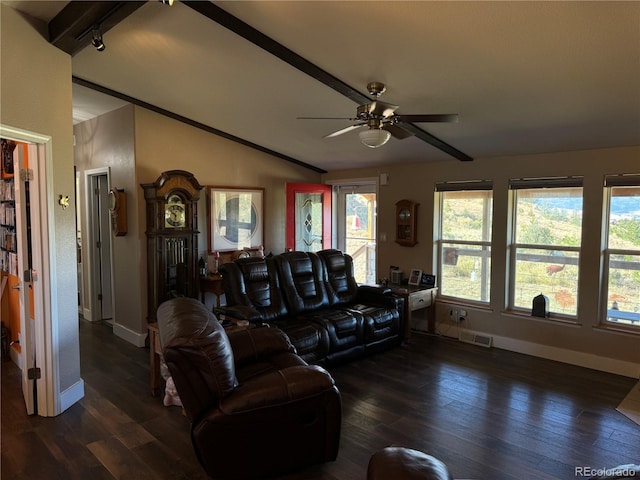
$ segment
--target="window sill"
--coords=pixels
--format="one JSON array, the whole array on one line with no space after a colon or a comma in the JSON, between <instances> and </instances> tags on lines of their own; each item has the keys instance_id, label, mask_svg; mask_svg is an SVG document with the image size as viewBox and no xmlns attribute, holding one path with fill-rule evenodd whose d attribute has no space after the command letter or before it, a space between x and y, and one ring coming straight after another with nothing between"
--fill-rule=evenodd
<instances>
[{"instance_id":1,"label":"window sill","mask_svg":"<svg viewBox=\"0 0 640 480\"><path fill-rule=\"evenodd\" d=\"M509 316L536 321L542 322L555 325L574 326L581 326L581 323L574 318L565 316L560 316L540 317L534 316L527 312L518 310L503 310L501 313L504 315Z\"/></svg>"},{"instance_id":2,"label":"window sill","mask_svg":"<svg viewBox=\"0 0 640 480\"><path fill-rule=\"evenodd\" d=\"M603 324L598 324L593 327L593 330L596 331L610 333L630 335L640 335L640 328L636 327L628 326L615 325Z\"/></svg>"}]
</instances>

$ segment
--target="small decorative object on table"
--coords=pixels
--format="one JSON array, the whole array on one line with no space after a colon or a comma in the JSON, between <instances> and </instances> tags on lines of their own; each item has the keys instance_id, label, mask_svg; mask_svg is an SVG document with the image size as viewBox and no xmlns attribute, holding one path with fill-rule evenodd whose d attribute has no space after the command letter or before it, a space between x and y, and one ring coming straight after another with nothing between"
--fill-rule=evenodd
<instances>
[{"instance_id":1,"label":"small decorative object on table","mask_svg":"<svg viewBox=\"0 0 640 480\"><path fill-rule=\"evenodd\" d=\"M549 311L548 307L549 301L548 297L547 297L541 293L539 295L533 298L532 307L532 316L540 317L545 318L549 317Z\"/></svg>"},{"instance_id":2,"label":"small decorative object on table","mask_svg":"<svg viewBox=\"0 0 640 480\"><path fill-rule=\"evenodd\" d=\"M411 285L418 286L420 283L422 275L422 270L420 269L412 269L409 277L408 284Z\"/></svg>"},{"instance_id":3,"label":"small decorative object on table","mask_svg":"<svg viewBox=\"0 0 640 480\"><path fill-rule=\"evenodd\" d=\"M421 286L424 286L428 288L432 288L435 287L436 280L436 276L431 274L423 273L422 272L420 283Z\"/></svg>"},{"instance_id":4,"label":"small decorative object on table","mask_svg":"<svg viewBox=\"0 0 640 480\"><path fill-rule=\"evenodd\" d=\"M214 262L214 268L213 273L218 273L219 262L220 256L220 252L216 250L216 251L213 252Z\"/></svg>"}]
</instances>

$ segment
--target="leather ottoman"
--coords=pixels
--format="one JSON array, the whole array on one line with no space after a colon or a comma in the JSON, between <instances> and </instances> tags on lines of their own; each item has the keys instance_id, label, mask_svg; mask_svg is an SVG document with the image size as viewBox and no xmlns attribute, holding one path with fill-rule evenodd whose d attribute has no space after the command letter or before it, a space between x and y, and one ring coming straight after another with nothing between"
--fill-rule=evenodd
<instances>
[{"instance_id":1,"label":"leather ottoman","mask_svg":"<svg viewBox=\"0 0 640 480\"><path fill-rule=\"evenodd\" d=\"M426 454L420 451L402 447L390 446L374 453L371 457L369 461L366 480L454 480L444 463L432 456Z\"/></svg>"}]
</instances>

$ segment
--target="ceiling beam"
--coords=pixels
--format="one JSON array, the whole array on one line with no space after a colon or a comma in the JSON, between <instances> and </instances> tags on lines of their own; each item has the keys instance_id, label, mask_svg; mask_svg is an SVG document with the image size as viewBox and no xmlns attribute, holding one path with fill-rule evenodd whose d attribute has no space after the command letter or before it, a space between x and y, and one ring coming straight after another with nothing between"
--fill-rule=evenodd
<instances>
[{"instance_id":1,"label":"ceiling beam","mask_svg":"<svg viewBox=\"0 0 640 480\"><path fill-rule=\"evenodd\" d=\"M72 80L73 83L113 97L144 108L172 119L207 132L227 139L286 161L322 174L328 171L303 162L294 158L241 138L186 117L122 93L81 78L73 75Z\"/></svg>"},{"instance_id":2,"label":"ceiling beam","mask_svg":"<svg viewBox=\"0 0 640 480\"><path fill-rule=\"evenodd\" d=\"M48 23L49 42L60 49L72 56L90 44L92 39L92 31L94 26L99 25L103 34L123 20L147 2L145 1L71 1Z\"/></svg>"},{"instance_id":3,"label":"ceiling beam","mask_svg":"<svg viewBox=\"0 0 640 480\"><path fill-rule=\"evenodd\" d=\"M304 73L319 81L355 102L359 104L368 103L372 100L368 95L362 93L347 84L261 32L209 1L192 1L182 0L183 4L242 37ZM415 125L410 123L403 123L403 128L412 132L415 136L459 160L472 162L473 158Z\"/></svg>"}]
</instances>

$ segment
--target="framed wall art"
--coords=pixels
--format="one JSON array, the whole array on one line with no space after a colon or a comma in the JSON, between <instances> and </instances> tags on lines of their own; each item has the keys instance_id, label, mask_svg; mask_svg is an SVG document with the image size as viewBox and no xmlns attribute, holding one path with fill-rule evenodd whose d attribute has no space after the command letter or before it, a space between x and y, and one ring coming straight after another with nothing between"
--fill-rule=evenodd
<instances>
[{"instance_id":1,"label":"framed wall art","mask_svg":"<svg viewBox=\"0 0 640 480\"><path fill-rule=\"evenodd\" d=\"M226 187L208 186L209 206L208 224L209 248L210 253L237 250L260 247L263 243L264 231L264 215L263 210L264 198L264 188L244 187Z\"/></svg>"}]
</instances>

